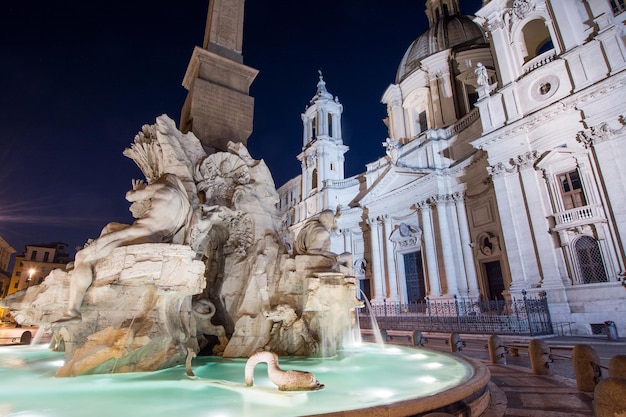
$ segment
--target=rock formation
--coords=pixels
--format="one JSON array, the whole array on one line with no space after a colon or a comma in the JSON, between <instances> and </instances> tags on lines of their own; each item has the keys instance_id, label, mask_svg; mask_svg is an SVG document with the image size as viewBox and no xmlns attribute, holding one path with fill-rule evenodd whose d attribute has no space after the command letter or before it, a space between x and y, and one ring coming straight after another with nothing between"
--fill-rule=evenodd
<instances>
[{"instance_id":1,"label":"rock formation","mask_svg":"<svg viewBox=\"0 0 626 417\"><path fill-rule=\"evenodd\" d=\"M258 351L269 350L281 355L332 355L340 348L354 321L354 308L360 305L355 296L356 281L339 261L347 258L325 253L289 255L277 234L280 221L277 208L278 197L270 171L262 160L254 160L242 143L229 143L228 152L207 153L193 133L182 134L171 119L163 115L152 125L144 127L124 154L134 160L145 176L147 184L136 180L126 197L137 220L132 225L108 224L100 235L77 254L75 268L67 271L54 270L40 286L32 286L3 300L19 323L47 326L54 334L54 346L66 351L66 365L58 371L59 376L112 372L149 371L184 363L188 353L208 352L229 357L249 357ZM182 204L157 198L146 191L165 182L184 195ZM151 223L152 217L174 219L166 225Z\"/></svg>"}]
</instances>

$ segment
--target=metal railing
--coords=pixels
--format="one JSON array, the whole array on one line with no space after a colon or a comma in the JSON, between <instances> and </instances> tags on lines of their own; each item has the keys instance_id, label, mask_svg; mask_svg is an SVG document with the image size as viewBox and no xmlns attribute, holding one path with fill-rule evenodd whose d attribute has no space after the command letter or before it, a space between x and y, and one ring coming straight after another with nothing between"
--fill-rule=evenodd
<instances>
[{"instance_id":1,"label":"metal railing","mask_svg":"<svg viewBox=\"0 0 626 417\"><path fill-rule=\"evenodd\" d=\"M413 330L448 333L452 332L480 334L509 334L534 336L554 334L545 292L541 292L537 297L527 297L526 292L522 291L522 299L480 301L460 300L455 296L453 300L430 300L427 296L426 301L408 304L389 302L380 303L372 305L372 312L381 330ZM364 309L360 309L359 316L361 328L371 328L369 313Z\"/></svg>"}]
</instances>

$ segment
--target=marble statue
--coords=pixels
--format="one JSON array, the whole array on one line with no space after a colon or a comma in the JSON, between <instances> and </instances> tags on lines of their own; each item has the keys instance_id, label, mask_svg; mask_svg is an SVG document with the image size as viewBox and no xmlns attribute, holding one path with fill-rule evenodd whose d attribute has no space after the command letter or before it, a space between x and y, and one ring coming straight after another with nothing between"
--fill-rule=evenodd
<instances>
[{"instance_id":1,"label":"marble statue","mask_svg":"<svg viewBox=\"0 0 626 417\"><path fill-rule=\"evenodd\" d=\"M112 232L109 224L99 238L91 242L76 254L70 289L68 310L57 323L80 322L81 318L80 308L87 290L93 281L93 267L95 262L109 255L117 247L126 245L152 242L157 243L183 243L187 227L191 219L191 206L185 190L180 180L174 174L164 174L154 182L147 185L142 180L132 180L133 187L126 195L126 199L132 203L130 210L137 219L133 224L126 227L120 227L117 223Z\"/></svg>"},{"instance_id":2,"label":"marble statue","mask_svg":"<svg viewBox=\"0 0 626 417\"><path fill-rule=\"evenodd\" d=\"M382 143L386 150L387 155L389 156L390 160L393 165L397 165L399 157L399 150L400 146L399 142L391 138L387 138L385 142Z\"/></svg>"},{"instance_id":3,"label":"marble statue","mask_svg":"<svg viewBox=\"0 0 626 417\"><path fill-rule=\"evenodd\" d=\"M320 383L312 373L295 370L283 370L279 367L278 360L278 355L272 352L262 351L256 353L250 357L246 363L245 370L245 380L247 386L253 386L254 367L259 363L267 363L268 367L268 375L272 383L278 386L278 390L285 391L319 390L324 388L324 385Z\"/></svg>"},{"instance_id":4,"label":"marble statue","mask_svg":"<svg viewBox=\"0 0 626 417\"><path fill-rule=\"evenodd\" d=\"M482 63L478 62L475 71L474 71L477 77L477 84L480 86L489 86L487 69L486 68Z\"/></svg>"},{"instance_id":5,"label":"marble statue","mask_svg":"<svg viewBox=\"0 0 626 417\"><path fill-rule=\"evenodd\" d=\"M347 253L337 254L330 251L331 243L331 232L335 232L337 228L336 218L341 214L339 208L336 215L332 210L322 210L318 218L308 220L298 234L294 243L294 253L298 255L320 255L335 261L337 268L351 274L352 260L351 254Z\"/></svg>"},{"instance_id":6,"label":"marble statue","mask_svg":"<svg viewBox=\"0 0 626 417\"><path fill-rule=\"evenodd\" d=\"M489 75L486 67L480 62L478 62L474 71L476 77L477 91L480 98L487 96L491 91L492 87L489 83Z\"/></svg>"}]
</instances>

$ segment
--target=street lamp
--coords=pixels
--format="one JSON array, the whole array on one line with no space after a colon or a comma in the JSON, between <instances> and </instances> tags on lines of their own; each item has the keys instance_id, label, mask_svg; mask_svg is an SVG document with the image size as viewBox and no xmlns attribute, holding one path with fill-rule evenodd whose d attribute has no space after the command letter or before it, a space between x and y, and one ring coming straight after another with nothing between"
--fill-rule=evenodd
<instances>
[{"instance_id":1,"label":"street lamp","mask_svg":"<svg viewBox=\"0 0 626 417\"><path fill-rule=\"evenodd\" d=\"M29 272L29 276L26 281L27 281L27 288L29 287L34 274L35 274L36 270L35 268L30 268L28 272Z\"/></svg>"}]
</instances>

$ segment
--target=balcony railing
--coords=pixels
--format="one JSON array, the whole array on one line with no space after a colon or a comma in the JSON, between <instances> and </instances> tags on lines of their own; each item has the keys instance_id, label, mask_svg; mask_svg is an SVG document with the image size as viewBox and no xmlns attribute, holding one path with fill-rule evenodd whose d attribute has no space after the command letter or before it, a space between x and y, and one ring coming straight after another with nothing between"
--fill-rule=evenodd
<instances>
[{"instance_id":1,"label":"balcony railing","mask_svg":"<svg viewBox=\"0 0 626 417\"><path fill-rule=\"evenodd\" d=\"M578 207L554 214L556 225L554 229L556 230L579 225L592 223L604 220L604 217L601 210L601 206L597 205L589 205L587 206Z\"/></svg>"},{"instance_id":2,"label":"balcony railing","mask_svg":"<svg viewBox=\"0 0 626 417\"><path fill-rule=\"evenodd\" d=\"M555 59L556 55L555 50L550 50L534 58L527 63L523 66L523 70L524 74L528 74L538 68L551 62Z\"/></svg>"}]
</instances>

